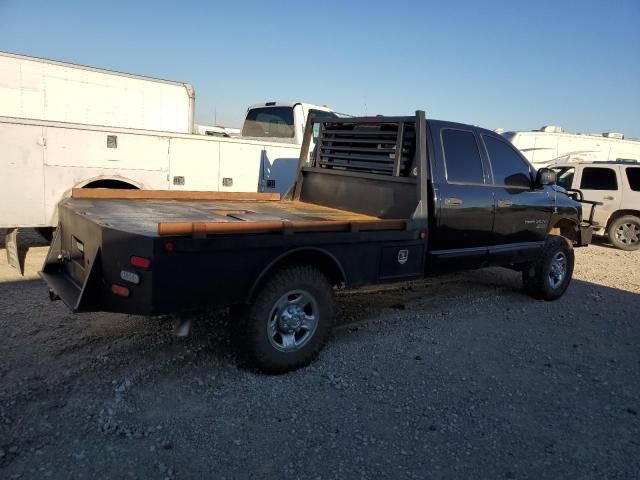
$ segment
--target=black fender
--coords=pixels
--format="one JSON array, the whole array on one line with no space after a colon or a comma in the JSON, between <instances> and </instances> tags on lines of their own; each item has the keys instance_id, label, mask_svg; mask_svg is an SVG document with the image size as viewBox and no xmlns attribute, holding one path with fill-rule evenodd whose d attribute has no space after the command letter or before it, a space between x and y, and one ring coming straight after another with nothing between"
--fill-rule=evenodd
<instances>
[{"instance_id":1,"label":"black fender","mask_svg":"<svg viewBox=\"0 0 640 480\"><path fill-rule=\"evenodd\" d=\"M271 261L267 265L255 279L245 299L248 303L262 283L267 280L269 274L282 266L293 263L301 263L311 265L316 267L326 275L332 284L337 285L343 283L347 283L347 277L345 271L340 262L332 253L325 249L317 247L298 247L282 253ZM323 259L329 260L329 264L322 262Z\"/></svg>"}]
</instances>

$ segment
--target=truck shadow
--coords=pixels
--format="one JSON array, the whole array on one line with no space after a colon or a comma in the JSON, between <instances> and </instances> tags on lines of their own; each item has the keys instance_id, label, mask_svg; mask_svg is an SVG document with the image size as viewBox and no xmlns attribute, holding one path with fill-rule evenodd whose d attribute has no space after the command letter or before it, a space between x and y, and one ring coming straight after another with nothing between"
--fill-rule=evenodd
<instances>
[{"instance_id":1,"label":"truck shadow","mask_svg":"<svg viewBox=\"0 0 640 480\"><path fill-rule=\"evenodd\" d=\"M592 239L592 244L611 249L615 250L619 250L609 241L608 237L600 236L594 236Z\"/></svg>"},{"instance_id":2,"label":"truck shadow","mask_svg":"<svg viewBox=\"0 0 640 480\"><path fill-rule=\"evenodd\" d=\"M127 367L132 364L166 364L166 358L180 359L172 365L181 373L189 376L189 365L197 364L213 371L233 367L247 368L246 360L242 354L242 330L235 325L228 310L205 310L191 314L194 323L189 337L180 338L173 335L173 324L168 317L145 317L100 313L70 314L61 302L52 303L48 300L46 286L40 279L0 283L0 324L8 326L0 342L0 356L9 351L14 352L4 367L5 371L29 367L36 371L43 359L63 365L97 357L112 358L116 365L97 363L93 368ZM474 316L490 318L494 315L528 317L534 325L564 317L569 312L576 312L575 321L563 325L580 335L581 316L606 315L622 315L629 309L637 311L640 306L640 294L574 279L565 296L554 302L542 302L531 299L522 292L519 273L504 269L491 268L437 278L352 291L339 291L337 297L337 318L333 341L337 343L354 339L362 335L388 335L407 322L420 325L439 324L449 321L473 321Z\"/></svg>"}]
</instances>

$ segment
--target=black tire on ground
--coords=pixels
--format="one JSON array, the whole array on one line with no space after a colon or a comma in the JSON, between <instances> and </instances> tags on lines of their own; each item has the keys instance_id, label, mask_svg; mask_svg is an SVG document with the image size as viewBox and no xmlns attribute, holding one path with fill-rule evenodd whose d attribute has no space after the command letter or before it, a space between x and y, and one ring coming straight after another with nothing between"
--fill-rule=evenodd
<instances>
[{"instance_id":1,"label":"black tire on ground","mask_svg":"<svg viewBox=\"0 0 640 480\"><path fill-rule=\"evenodd\" d=\"M55 228L53 227L37 227L36 230L39 234L43 238L50 243L52 241Z\"/></svg>"},{"instance_id":2,"label":"black tire on ground","mask_svg":"<svg viewBox=\"0 0 640 480\"><path fill-rule=\"evenodd\" d=\"M259 289L250 305L245 310L239 310L245 316L242 320L243 340L250 362L259 369L268 373L283 373L300 368L308 364L317 357L327 340L334 322L334 298L331 286L325 275L315 268L303 265L294 265L279 270Z\"/></svg>"},{"instance_id":3,"label":"black tire on ground","mask_svg":"<svg viewBox=\"0 0 640 480\"><path fill-rule=\"evenodd\" d=\"M633 215L625 215L613 221L609 226L607 232L611 243L618 249L629 251L640 249L640 218Z\"/></svg>"},{"instance_id":4,"label":"black tire on ground","mask_svg":"<svg viewBox=\"0 0 640 480\"><path fill-rule=\"evenodd\" d=\"M524 291L534 298L548 301L557 299L564 294L571 280L575 263L574 252L565 237L550 235L545 243L543 250L538 259L525 268L522 273Z\"/></svg>"}]
</instances>

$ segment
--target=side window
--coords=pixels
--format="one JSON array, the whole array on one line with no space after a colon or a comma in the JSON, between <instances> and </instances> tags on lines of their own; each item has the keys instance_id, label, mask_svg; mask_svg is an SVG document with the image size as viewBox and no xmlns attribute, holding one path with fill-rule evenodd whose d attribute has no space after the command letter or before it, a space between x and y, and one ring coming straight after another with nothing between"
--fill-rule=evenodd
<instances>
[{"instance_id":1,"label":"side window","mask_svg":"<svg viewBox=\"0 0 640 480\"><path fill-rule=\"evenodd\" d=\"M485 144L490 161L495 184L513 187L520 187L531 188L530 168L522 159L518 153L508 144L494 137L483 135L482 137Z\"/></svg>"},{"instance_id":2,"label":"side window","mask_svg":"<svg viewBox=\"0 0 640 480\"><path fill-rule=\"evenodd\" d=\"M560 167L558 168L554 168L557 174L557 184L565 189L571 189L572 187L575 171L575 167Z\"/></svg>"},{"instance_id":3,"label":"side window","mask_svg":"<svg viewBox=\"0 0 640 480\"><path fill-rule=\"evenodd\" d=\"M449 129L442 130L442 139L445 159L446 177L448 182L477 183L484 183L483 168L478 146L473 132L469 131Z\"/></svg>"},{"instance_id":4,"label":"side window","mask_svg":"<svg viewBox=\"0 0 640 480\"><path fill-rule=\"evenodd\" d=\"M587 167L583 169L580 186L581 189L590 190L617 190L618 187L617 182L616 174L614 170L610 168L594 167Z\"/></svg>"},{"instance_id":5,"label":"side window","mask_svg":"<svg viewBox=\"0 0 640 480\"><path fill-rule=\"evenodd\" d=\"M626 167L626 173L631 190L636 191L640 191L640 167Z\"/></svg>"}]
</instances>

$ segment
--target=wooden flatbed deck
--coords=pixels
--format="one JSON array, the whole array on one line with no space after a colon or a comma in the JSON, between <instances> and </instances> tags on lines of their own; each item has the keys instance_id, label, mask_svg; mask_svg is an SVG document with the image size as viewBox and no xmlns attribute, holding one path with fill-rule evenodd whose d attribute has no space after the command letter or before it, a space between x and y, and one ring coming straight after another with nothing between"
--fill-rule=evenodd
<instances>
[{"instance_id":1,"label":"wooden flatbed deck","mask_svg":"<svg viewBox=\"0 0 640 480\"><path fill-rule=\"evenodd\" d=\"M78 214L89 218L103 226L147 236L170 235L252 233L315 231L399 230L406 228L406 220L382 220L375 217L298 201L281 201L273 194L226 194L218 192L183 192L97 189L93 190L74 190L72 198L65 200L63 204Z\"/></svg>"}]
</instances>

